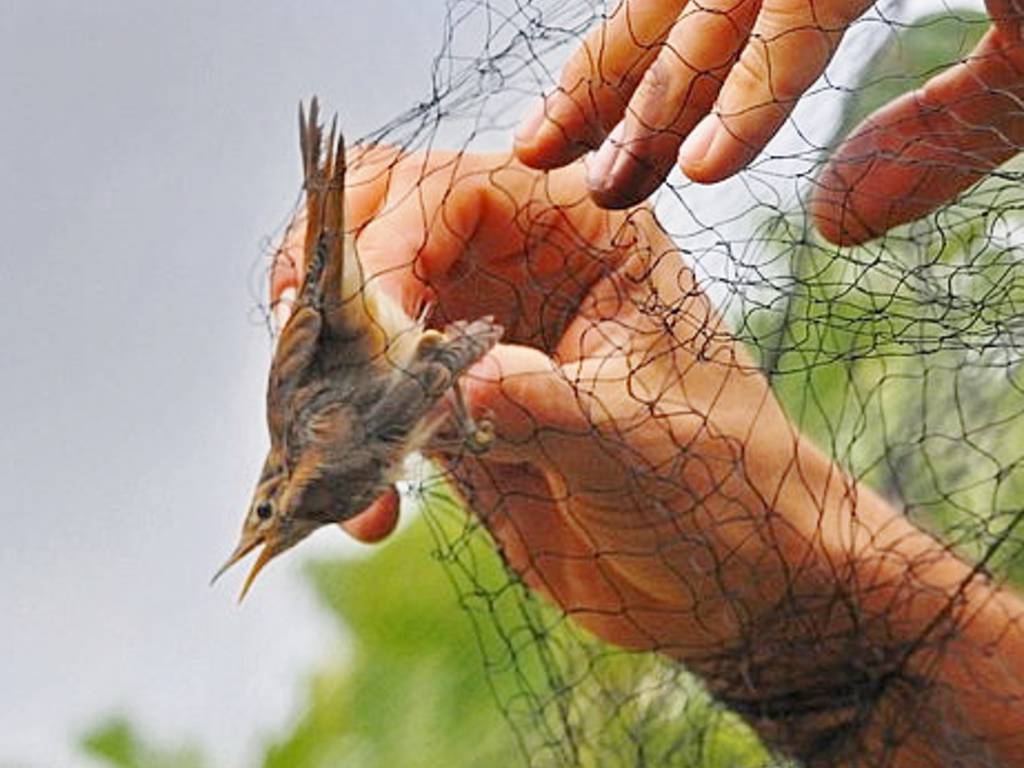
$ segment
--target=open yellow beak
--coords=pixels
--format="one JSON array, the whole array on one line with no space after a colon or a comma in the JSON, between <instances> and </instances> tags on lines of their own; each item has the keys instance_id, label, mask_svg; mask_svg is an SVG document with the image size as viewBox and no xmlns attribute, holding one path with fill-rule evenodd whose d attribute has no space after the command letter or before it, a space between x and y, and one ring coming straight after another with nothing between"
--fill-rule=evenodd
<instances>
[{"instance_id":1,"label":"open yellow beak","mask_svg":"<svg viewBox=\"0 0 1024 768\"><path fill-rule=\"evenodd\" d=\"M246 579L238 599L239 604L245 597L257 575L272 558L275 553L274 549L269 542L265 542L262 536L243 537L236 549L214 575L210 582L211 586L228 570L247 555L260 544L264 545Z\"/></svg>"}]
</instances>

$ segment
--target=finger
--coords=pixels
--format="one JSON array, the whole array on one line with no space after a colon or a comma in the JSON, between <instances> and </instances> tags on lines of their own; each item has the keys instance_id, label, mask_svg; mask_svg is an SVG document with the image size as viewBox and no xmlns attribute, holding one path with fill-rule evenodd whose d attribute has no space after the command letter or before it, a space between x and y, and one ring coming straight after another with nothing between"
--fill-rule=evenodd
<instances>
[{"instance_id":1,"label":"finger","mask_svg":"<svg viewBox=\"0 0 1024 768\"><path fill-rule=\"evenodd\" d=\"M493 314L506 330L505 339L551 351L592 285L625 258L629 250L628 215L599 208L590 200L581 163L541 174L517 164L492 174L480 199L483 212L473 237L457 263L443 270L434 283L439 295L439 309L463 314L454 317Z\"/></svg>"},{"instance_id":2,"label":"finger","mask_svg":"<svg viewBox=\"0 0 1024 768\"><path fill-rule=\"evenodd\" d=\"M894 226L922 217L957 195L1024 148L1024 47L1017 41L1008 41L997 27L989 31L968 60L935 77L921 89L903 96L872 114L841 145L818 180L810 209L817 225L826 238L840 244L857 244L876 237Z\"/></svg>"},{"instance_id":3,"label":"finger","mask_svg":"<svg viewBox=\"0 0 1024 768\"><path fill-rule=\"evenodd\" d=\"M378 280L378 285L400 301L409 314L418 316L425 300L426 281L412 272L421 251L434 254L459 250L455 240L472 232L479 207L476 203L480 185L455 184L456 180L487 164L487 156L460 156L453 152L437 151L399 157L398 150L391 147L357 147L349 152L351 166L346 177L346 221L361 263L365 270L364 280ZM303 267L304 216L301 212L289 226L275 255L271 272L271 300L274 307L287 304L287 292L297 287Z\"/></svg>"},{"instance_id":4,"label":"finger","mask_svg":"<svg viewBox=\"0 0 1024 768\"><path fill-rule=\"evenodd\" d=\"M627 102L685 4L685 0L623 0L604 22L590 32L563 68L558 87L542 101L522 123L516 135L515 150L517 157L529 167L552 168L567 164L598 145L608 130L620 120Z\"/></svg>"},{"instance_id":5,"label":"finger","mask_svg":"<svg viewBox=\"0 0 1024 768\"><path fill-rule=\"evenodd\" d=\"M544 174L528 169L504 156L466 156L450 167L424 175L418 172L394 184L388 203L357 238L356 247L369 276L391 295L400 296L404 307L413 314L419 299L431 302L430 322L438 327L455 320L491 315L505 328L505 339L549 349L555 345L589 287L618 263L629 249L620 236L627 215L604 211L591 203L579 163Z\"/></svg>"},{"instance_id":6,"label":"finger","mask_svg":"<svg viewBox=\"0 0 1024 768\"><path fill-rule=\"evenodd\" d=\"M354 244L365 271L364 279L399 301L406 312L415 317L429 304L432 323L442 325L455 319L492 313L508 328L508 313L515 303L508 281L480 281L481 273L488 271L487 260L498 260L523 250L524 233L516 220L519 212L530 204L530 190L539 175L513 163L506 155L463 155L433 152L409 157L396 170L381 209L357 236ZM469 295L454 295L465 282L472 283Z\"/></svg>"},{"instance_id":7,"label":"finger","mask_svg":"<svg viewBox=\"0 0 1024 768\"><path fill-rule=\"evenodd\" d=\"M382 540L392 533L397 526L399 519L400 499L398 493L392 488L373 502L367 509L355 517L341 523L341 527L354 538L364 543L376 543Z\"/></svg>"},{"instance_id":8,"label":"finger","mask_svg":"<svg viewBox=\"0 0 1024 768\"><path fill-rule=\"evenodd\" d=\"M488 454L491 459L507 462L528 461L537 457L542 450L545 434L567 437L573 434L588 434L590 426L571 384L561 372L554 360L539 350L525 346L500 344L463 376L462 385L467 404L474 418L489 420L494 428L498 442Z\"/></svg>"},{"instance_id":9,"label":"finger","mask_svg":"<svg viewBox=\"0 0 1024 768\"><path fill-rule=\"evenodd\" d=\"M825 3L806 0L765 0L749 41L723 85L714 112L701 121L682 145L679 158L682 169L690 178L703 183L712 183L726 178L746 166L776 133L795 106L799 98L823 71L839 44L847 26L872 4L869 0L835 0Z\"/></svg>"},{"instance_id":10,"label":"finger","mask_svg":"<svg viewBox=\"0 0 1024 768\"><path fill-rule=\"evenodd\" d=\"M454 320L492 314L506 328L506 338L551 349L590 286L621 260L629 249L620 236L627 215L600 210L590 202L581 166L575 165L544 174L523 167L505 155L478 155L432 152L407 156L386 170L387 183L380 182L381 171L371 180L376 186L368 192L357 185L347 201L348 220L357 222L354 245L364 271L363 280L397 300L408 314L419 317L426 303L432 307L431 322L440 326ZM295 266L302 251L302 227L295 227L281 249L272 277L274 301L297 283ZM361 228L352 212L359 206L373 213Z\"/></svg>"},{"instance_id":11,"label":"finger","mask_svg":"<svg viewBox=\"0 0 1024 768\"><path fill-rule=\"evenodd\" d=\"M685 9L630 100L623 121L588 162L588 182L595 200L602 206L614 208L626 207L647 198L669 174L683 139L710 109L727 74L747 40L761 0L702 0L691 4Z\"/></svg>"},{"instance_id":12,"label":"finger","mask_svg":"<svg viewBox=\"0 0 1024 768\"><path fill-rule=\"evenodd\" d=\"M457 260L476 228L481 213L478 190L470 184L456 182L454 174L443 170L430 170L423 161L403 169L394 180L382 209L355 237L354 248L364 271L363 280L397 300L408 315L417 317L431 297L430 282Z\"/></svg>"}]
</instances>

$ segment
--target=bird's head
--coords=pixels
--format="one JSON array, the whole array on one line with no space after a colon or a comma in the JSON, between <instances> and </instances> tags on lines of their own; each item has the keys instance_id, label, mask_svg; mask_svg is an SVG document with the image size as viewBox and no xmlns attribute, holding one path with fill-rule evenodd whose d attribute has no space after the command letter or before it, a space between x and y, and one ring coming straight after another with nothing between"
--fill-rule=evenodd
<instances>
[{"instance_id":1,"label":"bird's head","mask_svg":"<svg viewBox=\"0 0 1024 768\"><path fill-rule=\"evenodd\" d=\"M244 519L240 539L237 546L228 559L213 577L211 584L232 566L258 547L262 547L245 581L239 597L239 602L244 598L258 574L273 558L294 546L311 534L320 524L311 520L296 516L294 485L283 466L278 467L272 454L268 459L248 511Z\"/></svg>"}]
</instances>

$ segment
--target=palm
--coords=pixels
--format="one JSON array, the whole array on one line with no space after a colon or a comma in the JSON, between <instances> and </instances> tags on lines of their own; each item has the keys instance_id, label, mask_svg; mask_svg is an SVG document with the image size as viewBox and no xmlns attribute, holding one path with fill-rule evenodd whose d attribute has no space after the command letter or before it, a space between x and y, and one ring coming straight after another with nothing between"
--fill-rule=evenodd
<instances>
[{"instance_id":1,"label":"palm","mask_svg":"<svg viewBox=\"0 0 1024 768\"><path fill-rule=\"evenodd\" d=\"M550 376L510 371L502 377L501 401L492 396L484 404L498 410L516 448L497 452L469 470L474 504L499 542L508 561L529 586L549 597L579 622L614 644L662 651L690 659L711 652L730 634L726 596L765 606L779 599L782 581L757 577L755 558L745 559L745 545L765 523L758 485L759 454L743 455L787 426L764 381L721 328L706 298L696 288L691 274L646 211L633 214L634 236L617 267L593 285L553 350ZM672 643L679 637L688 638L686 649Z\"/></svg>"}]
</instances>

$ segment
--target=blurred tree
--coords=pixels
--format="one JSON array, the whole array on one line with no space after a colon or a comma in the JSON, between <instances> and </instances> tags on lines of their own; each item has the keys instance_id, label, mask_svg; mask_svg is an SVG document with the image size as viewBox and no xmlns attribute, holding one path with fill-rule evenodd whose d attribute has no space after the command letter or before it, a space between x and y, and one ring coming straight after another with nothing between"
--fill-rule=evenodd
<instances>
[{"instance_id":1,"label":"blurred tree","mask_svg":"<svg viewBox=\"0 0 1024 768\"><path fill-rule=\"evenodd\" d=\"M129 720L123 717L112 717L95 727L80 740L80 749L86 755L111 768L204 768L207 764L198 748L190 746L169 747L155 746L139 734Z\"/></svg>"},{"instance_id":2,"label":"blurred tree","mask_svg":"<svg viewBox=\"0 0 1024 768\"><path fill-rule=\"evenodd\" d=\"M741 322L746 339L773 381L774 388L792 418L851 472L885 493L922 524L935 529L966 556L1024 582L1024 537L1017 531L1019 499L1024 498L1024 474L1018 448L1024 438L1023 376L1014 350L1020 346L1018 323L1024 277L1019 238L1024 226L1024 196L1013 170L1022 167L1017 159L1006 168L1012 173L996 174L932 216L859 248L838 249L815 234L803 208L781 212L763 225L754 239L765 244L767 263L784 265L767 292L750 305ZM868 68L832 145L875 109L966 56L990 25L986 16L969 10L926 16L895 33Z\"/></svg>"},{"instance_id":3,"label":"blurred tree","mask_svg":"<svg viewBox=\"0 0 1024 768\"><path fill-rule=\"evenodd\" d=\"M686 672L651 656L604 647L532 597L507 574L489 542L444 491L431 494L430 508L369 558L312 562L308 573L321 602L336 619L351 648L324 662L308 681L299 719L264 745L263 768L335 768L339 766L423 768L511 765L526 751L534 765L562 765L567 758L582 766L633 765L636 754L660 755L667 761L656 764L717 768L764 765L768 755L740 719L719 710ZM199 749L155 747L124 719L104 721L80 741L83 752L111 768L206 768Z\"/></svg>"}]
</instances>

